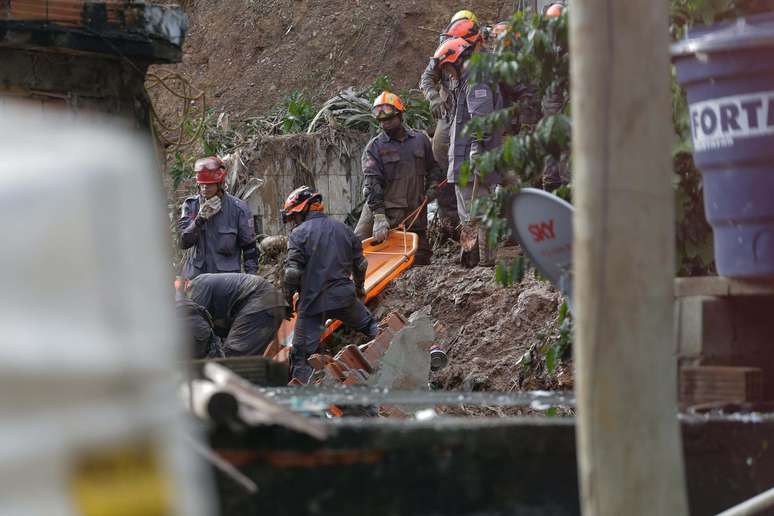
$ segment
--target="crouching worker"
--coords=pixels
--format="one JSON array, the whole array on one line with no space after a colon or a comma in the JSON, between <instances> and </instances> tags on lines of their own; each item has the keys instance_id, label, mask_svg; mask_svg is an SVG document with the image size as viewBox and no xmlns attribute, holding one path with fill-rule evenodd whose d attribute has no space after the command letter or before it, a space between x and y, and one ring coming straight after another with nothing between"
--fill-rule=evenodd
<instances>
[{"instance_id":1,"label":"crouching worker","mask_svg":"<svg viewBox=\"0 0 774 516\"><path fill-rule=\"evenodd\" d=\"M224 356L220 339L214 332L212 319L208 311L203 307L178 292L176 298L176 309L178 320L188 338L188 350L193 359L212 358L219 358Z\"/></svg>"},{"instance_id":2,"label":"crouching worker","mask_svg":"<svg viewBox=\"0 0 774 516\"><path fill-rule=\"evenodd\" d=\"M307 358L317 350L327 319L340 320L346 325L372 338L377 334L377 323L361 300L365 295L364 287L367 265L360 240L348 226L325 215L321 195L308 187L302 186L291 193L285 203L282 213L284 223L292 222L295 226L290 233L288 240L288 253L284 274L284 283L286 299L291 305L294 293L299 293L296 309L298 315L295 326L291 356L291 376L303 383L308 383L312 370Z\"/></svg>"},{"instance_id":3,"label":"crouching worker","mask_svg":"<svg viewBox=\"0 0 774 516\"><path fill-rule=\"evenodd\" d=\"M189 299L206 309L211 315L215 333L223 339L222 348L225 356L248 356L261 355L267 346L276 335L280 324L287 314L287 305L281 292L264 279L254 275L238 273L220 273L218 274L202 274L191 280L186 290L186 294Z\"/></svg>"}]
</instances>

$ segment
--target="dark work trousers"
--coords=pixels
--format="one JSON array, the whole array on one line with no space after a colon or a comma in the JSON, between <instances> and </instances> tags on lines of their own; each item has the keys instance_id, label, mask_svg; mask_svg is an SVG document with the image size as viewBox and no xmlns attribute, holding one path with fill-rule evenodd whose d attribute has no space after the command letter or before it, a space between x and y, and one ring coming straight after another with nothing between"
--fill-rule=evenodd
<instances>
[{"instance_id":1,"label":"dark work trousers","mask_svg":"<svg viewBox=\"0 0 774 516\"><path fill-rule=\"evenodd\" d=\"M239 309L223 344L224 351L226 356L254 356L261 355L267 346L276 335L284 316L284 309L280 307L265 309L264 300L249 298Z\"/></svg>"},{"instance_id":2,"label":"dark work trousers","mask_svg":"<svg viewBox=\"0 0 774 516\"><path fill-rule=\"evenodd\" d=\"M449 132L450 128L450 122L440 119L437 123L432 142L433 155L445 174L447 173L449 164L448 153L450 138ZM449 220L450 225L455 226L459 223L459 219L457 207L457 202L454 185L447 183L439 189L437 200L439 209L440 216Z\"/></svg>"},{"instance_id":3,"label":"dark work trousers","mask_svg":"<svg viewBox=\"0 0 774 516\"><path fill-rule=\"evenodd\" d=\"M325 324L327 319L340 320L345 325L358 331L371 338L375 338L377 331L377 323L368 309L360 300L356 300L354 303L344 308L336 309L313 315L302 315L297 318L293 338L293 348L291 354L291 376L306 384L309 380L313 371L308 362L308 357L316 352L319 346L321 337L325 330Z\"/></svg>"}]
</instances>

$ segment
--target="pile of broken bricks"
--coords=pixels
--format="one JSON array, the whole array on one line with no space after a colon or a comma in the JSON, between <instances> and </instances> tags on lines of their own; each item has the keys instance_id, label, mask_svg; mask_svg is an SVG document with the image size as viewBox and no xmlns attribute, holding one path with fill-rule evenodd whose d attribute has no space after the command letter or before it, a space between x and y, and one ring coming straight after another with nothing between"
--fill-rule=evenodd
<instances>
[{"instance_id":1,"label":"pile of broken bricks","mask_svg":"<svg viewBox=\"0 0 774 516\"><path fill-rule=\"evenodd\" d=\"M428 316L420 313L415 314L408 320L397 312L391 312L379 323L379 331L375 339L360 346L348 345L341 349L335 356L316 354L309 357L309 362L315 371L310 382L313 385L329 386L340 385L366 385L386 388L409 389L427 389L428 376L431 369L431 354L433 359L433 370L438 367L438 357L445 365L445 355L433 342L435 334L435 327ZM379 415L390 417L407 417L406 413L398 407L390 406L380 406ZM331 406L328 412L335 417L344 414L339 407Z\"/></svg>"}]
</instances>

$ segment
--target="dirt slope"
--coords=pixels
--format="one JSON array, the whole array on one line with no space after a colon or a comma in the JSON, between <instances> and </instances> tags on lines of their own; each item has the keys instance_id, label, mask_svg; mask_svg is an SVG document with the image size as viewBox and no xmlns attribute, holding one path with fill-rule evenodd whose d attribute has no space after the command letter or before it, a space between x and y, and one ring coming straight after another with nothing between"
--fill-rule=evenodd
<instances>
[{"instance_id":1,"label":"dirt slope","mask_svg":"<svg viewBox=\"0 0 774 516\"><path fill-rule=\"evenodd\" d=\"M263 113L281 101L289 93L297 89L315 100L325 100L347 86L364 87L381 75L389 75L400 89L417 87L420 74L437 44L437 34L419 27L442 30L452 14L463 7L449 0L393 0L382 2L355 0L314 1L308 0L194 0L183 3L190 17L190 28L185 42L183 63L162 68L178 71L196 87L205 91L211 108L237 115ZM468 6L484 21L496 21L509 15L513 1L482 0ZM155 94L161 113L175 104L164 93Z\"/></svg>"},{"instance_id":2,"label":"dirt slope","mask_svg":"<svg viewBox=\"0 0 774 516\"><path fill-rule=\"evenodd\" d=\"M528 273L520 284L505 288L496 284L493 268L464 269L455 262L460 248L453 241L436 250L433 265L412 268L396 280L380 297L372 309L378 318L395 309L406 315L430 305L430 314L442 324L436 340L448 353L450 364L431 379L444 389L481 390L572 389L573 382L570 364L559 366L555 374L547 374L535 349L557 331L556 322L557 308L561 300L557 291L544 281L536 279L533 273ZM517 254L518 247L500 248L498 255L503 258ZM530 349L536 357L529 368L522 358Z\"/></svg>"},{"instance_id":3,"label":"dirt slope","mask_svg":"<svg viewBox=\"0 0 774 516\"><path fill-rule=\"evenodd\" d=\"M347 87L365 87L380 75L389 75L399 89L414 88L437 43L437 34L419 27L441 30L455 10L472 8L483 21L497 21L510 15L511 1L483 0L466 6L447 0L390 0L382 3L357 0L310 1L306 0L195 0L186 2L191 24L184 48L183 63L162 68L178 72L207 94L209 108L229 113L234 118L265 113L293 91L301 91L318 102ZM459 247L452 242L437 251L433 266L410 269L389 288L372 308L380 318L390 310L398 310L406 315L430 305L431 315L442 323L438 341L449 352L449 366L432 378L440 387L471 390L572 389L571 364L562 364L554 376L546 373L538 358L531 367L525 367L522 357L556 330L555 318L559 296L548 284L528 275L520 284L506 289L495 285L493 269L463 269L454 263ZM167 117L179 107L179 102L158 90L152 93L158 111ZM276 280L276 264L261 271ZM516 247L500 251L514 253Z\"/></svg>"}]
</instances>

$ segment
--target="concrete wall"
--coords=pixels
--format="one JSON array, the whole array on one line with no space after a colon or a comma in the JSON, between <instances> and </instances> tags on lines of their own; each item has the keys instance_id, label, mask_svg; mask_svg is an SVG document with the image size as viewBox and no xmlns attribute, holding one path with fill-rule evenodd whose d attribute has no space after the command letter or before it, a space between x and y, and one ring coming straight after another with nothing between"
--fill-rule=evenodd
<instances>
[{"instance_id":1,"label":"concrete wall","mask_svg":"<svg viewBox=\"0 0 774 516\"><path fill-rule=\"evenodd\" d=\"M322 134L305 134L263 138L255 142L252 148L242 153L240 157L244 165L244 175L261 179L265 183L246 199L256 217L256 232L270 235L287 234L289 227L282 225L280 211L288 194L297 187L305 185L315 188L322 194L327 213L342 221L362 203L362 176L360 158L368 139L366 135L346 133L342 134L326 132Z\"/></svg>"},{"instance_id":2,"label":"concrete wall","mask_svg":"<svg viewBox=\"0 0 774 516\"><path fill-rule=\"evenodd\" d=\"M95 112L119 117L126 120L130 125L147 130L149 126L149 101L144 88L144 68L137 68L122 60L93 56L26 50L0 47L0 103L12 101L38 106L43 111L51 110L77 112Z\"/></svg>"}]
</instances>

